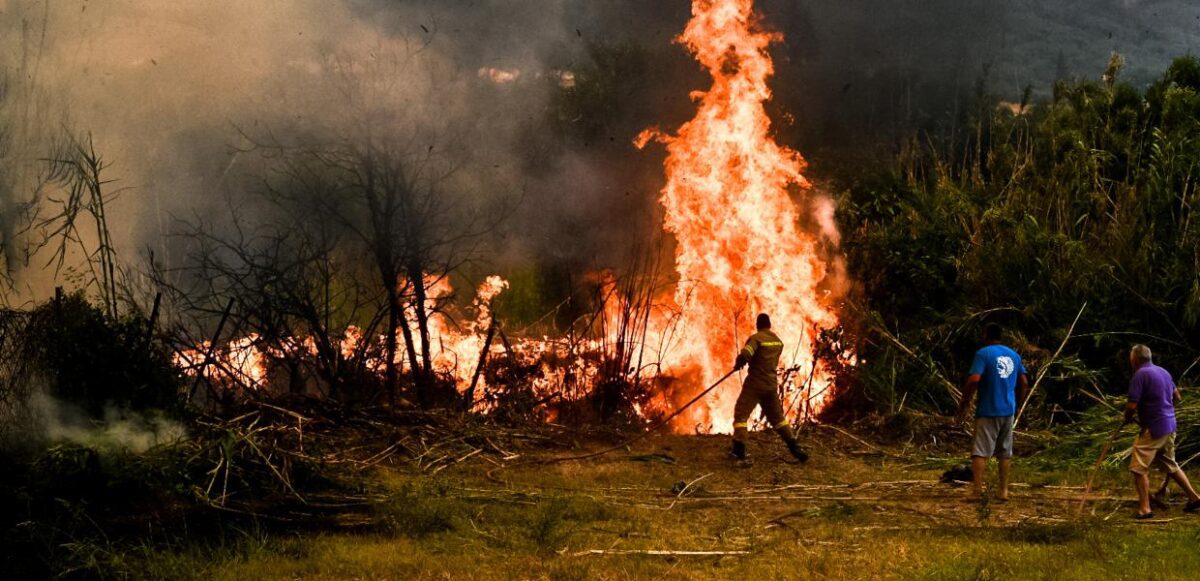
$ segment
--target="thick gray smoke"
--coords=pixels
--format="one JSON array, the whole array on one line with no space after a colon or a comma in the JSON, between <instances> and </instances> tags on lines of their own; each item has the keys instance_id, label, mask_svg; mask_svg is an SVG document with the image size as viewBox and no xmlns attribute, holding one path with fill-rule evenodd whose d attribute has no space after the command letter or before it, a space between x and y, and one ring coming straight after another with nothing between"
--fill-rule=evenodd
<instances>
[{"instance_id":1,"label":"thick gray smoke","mask_svg":"<svg viewBox=\"0 0 1200 581\"><path fill-rule=\"evenodd\" d=\"M507 197L520 203L485 257L499 264L535 263L568 270L603 266L644 241L657 229L656 193L661 184L661 151L635 151L629 143L638 130L656 123L670 130L691 115L688 93L706 82L684 50L671 42L690 16L687 0L649 2L629 0L337 0L164 2L157 0L0 0L0 68L8 78L0 105L0 123L9 137L0 150L0 233L6 241L13 236L15 209L26 199L46 136L64 128L91 131L122 192L109 218L122 257L131 262L148 249L171 261L169 237L175 217L218 216L216 200L242 195L254 170L235 152L242 133L322 125L345 113L346 101L329 79L338 71L356 71L399 55L391 83L376 88L409 113L454 124L464 132L462 187L475 197ZM766 23L786 37L777 52L776 103L781 137L806 151L922 121L954 106L955 97L985 76L992 91L1018 98L1025 86L1044 89L1056 78L1099 75L1111 50L1126 55L1128 80L1144 82L1176 56L1190 52L1200 16L1200 5L1183 1L1094 0L993 2L982 0L864 0L840 2L761 0ZM584 80L590 74L608 92L564 101L561 88ZM43 298L54 283L26 271L21 284Z\"/></svg>"}]
</instances>

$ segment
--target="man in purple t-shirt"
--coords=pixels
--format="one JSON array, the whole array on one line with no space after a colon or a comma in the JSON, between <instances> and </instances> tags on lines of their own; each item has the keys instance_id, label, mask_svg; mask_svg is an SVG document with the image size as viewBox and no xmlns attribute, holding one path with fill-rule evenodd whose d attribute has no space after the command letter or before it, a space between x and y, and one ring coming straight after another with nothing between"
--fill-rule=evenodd
<instances>
[{"instance_id":1,"label":"man in purple t-shirt","mask_svg":"<svg viewBox=\"0 0 1200 581\"><path fill-rule=\"evenodd\" d=\"M1130 351L1130 362L1135 372L1130 382L1129 401L1125 410L1125 422L1131 422L1136 418L1141 430L1133 445L1130 466L1139 502L1139 508L1135 518L1146 519L1154 516L1150 504L1148 469L1154 464L1179 484L1188 496L1189 500L1184 510L1189 513L1200 509L1200 495L1194 490L1187 477L1175 460L1175 441L1176 421L1174 407L1181 399L1181 395L1170 374L1164 369L1153 364L1151 350L1145 345L1137 344Z\"/></svg>"}]
</instances>

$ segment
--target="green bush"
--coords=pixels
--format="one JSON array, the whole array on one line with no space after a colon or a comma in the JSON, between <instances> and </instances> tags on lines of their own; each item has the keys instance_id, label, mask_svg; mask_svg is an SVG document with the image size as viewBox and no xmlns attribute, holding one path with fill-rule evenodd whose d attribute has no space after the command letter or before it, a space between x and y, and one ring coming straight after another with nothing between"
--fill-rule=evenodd
<instances>
[{"instance_id":1,"label":"green bush","mask_svg":"<svg viewBox=\"0 0 1200 581\"><path fill-rule=\"evenodd\" d=\"M889 158L834 180L840 189L839 216L850 271L859 284L847 326L863 329L857 387L876 408L891 412L903 401L909 408L946 412L954 406L942 378L958 384L968 367L983 323L997 320L1010 330L1008 341L1022 353L1031 372L1044 369L1084 301L1088 304L1069 346L1050 368L1032 412L1043 420L1068 421L1098 393L1120 393L1130 374L1125 355L1132 342L1150 343L1160 361L1179 378L1200 352L1200 222L1190 215L1200 202L1195 174L1200 165L1200 58L1181 57L1153 84L1143 90L1120 82L1120 58L1112 59L1103 81L1059 82L1049 98L1016 115L985 90L943 132L918 135ZM878 330L885 329L913 352L905 353Z\"/></svg>"},{"instance_id":2,"label":"green bush","mask_svg":"<svg viewBox=\"0 0 1200 581\"><path fill-rule=\"evenodd\" d=\"M32 312L24 339L31 345L37 365L49 379L48 395L81 408L93 418L101 418L106 408L137 410L179 410L182 404L180 394L181 376L173 366L169 350L151 339L147 321L137 315L113 320L85 299L81 292L42 304Z\"/></svg>"}]
</instances>

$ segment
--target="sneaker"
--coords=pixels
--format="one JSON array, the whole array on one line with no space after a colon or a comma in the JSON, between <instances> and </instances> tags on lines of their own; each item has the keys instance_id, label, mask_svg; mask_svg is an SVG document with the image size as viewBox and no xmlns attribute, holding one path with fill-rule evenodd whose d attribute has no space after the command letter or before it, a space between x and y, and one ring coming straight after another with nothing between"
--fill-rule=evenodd
<instances>
[{"instance_id":1,"label":"sneaker","mask_svg":"<svg viewBox=\"0 0 1200 581\"><path fill-rule=\"evenodd\" d=\"M793 457L801 463L805 463L808 461L809 457L808 453L804 450L796 443L793 442L788 444L788 448Z\"/></svg>"},{"instance_id":2,"label":"sneaker","mask_svg":"<svg viewBox=\"0 0 1200 581\"><path fill-rule=\"evenodd\" d=\"M1191 513L1200 510L1200 500L1193 501L1189 501L1185 506L1183 510L1186 512Z\"/></svg>"}]
</instances>

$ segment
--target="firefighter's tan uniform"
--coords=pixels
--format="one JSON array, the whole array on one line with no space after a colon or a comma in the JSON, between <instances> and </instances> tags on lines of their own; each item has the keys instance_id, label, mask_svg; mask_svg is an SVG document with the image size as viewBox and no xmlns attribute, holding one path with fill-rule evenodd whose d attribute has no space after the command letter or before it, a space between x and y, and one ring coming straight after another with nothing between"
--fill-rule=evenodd
<instances>
[{"instance_id":1,"label":"firefighter's tan uniform","mask_svg":"<svg viewBox=\"0 0 1200 581\"><path fill-rule=\"evenodd\" d=\"M777 371L784 344L774 332L768 328L759 330L749 338L738 355L736 367L747 366L748 372L734 409L734 456L744 457L744 448L748 433L748 420L755 407L761 406L764 416L798 459L801 455L796 440L777 393Z\"/></svg>"}]
</instances>

